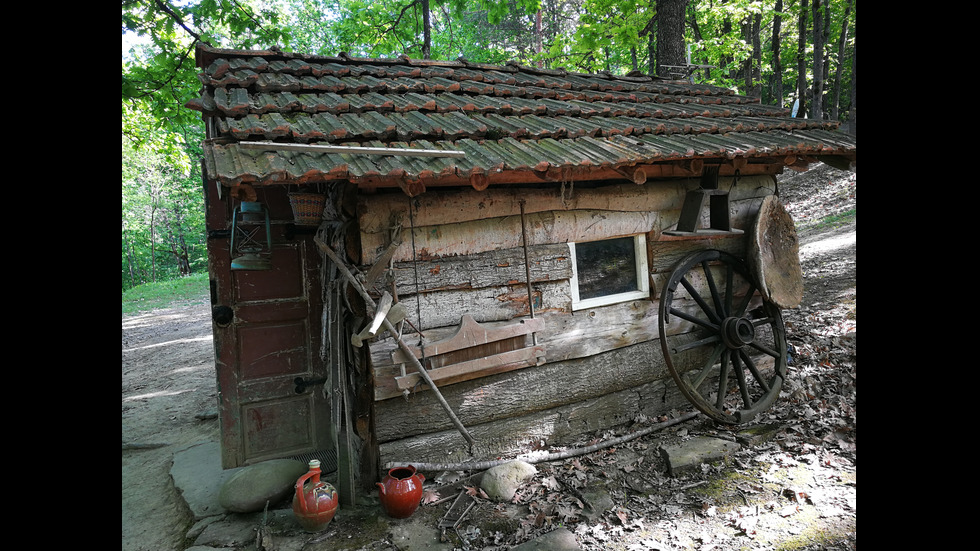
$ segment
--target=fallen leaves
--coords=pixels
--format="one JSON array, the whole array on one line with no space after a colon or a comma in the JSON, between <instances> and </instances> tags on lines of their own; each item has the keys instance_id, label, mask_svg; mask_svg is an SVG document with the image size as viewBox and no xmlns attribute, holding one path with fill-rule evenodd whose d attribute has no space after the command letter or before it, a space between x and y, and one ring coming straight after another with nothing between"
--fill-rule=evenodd
<instances>
[{"instance_id":1,"label":"fallen leaves","mask_svg":"<svg viewBox=\"0 0 980 551\"><path fill-rule=\"evenodd\" d=\"M488 500L489 498L482 488L477 487L473 486L463 486L467 495L484 499Z\"/></svg>"}]
</instances>

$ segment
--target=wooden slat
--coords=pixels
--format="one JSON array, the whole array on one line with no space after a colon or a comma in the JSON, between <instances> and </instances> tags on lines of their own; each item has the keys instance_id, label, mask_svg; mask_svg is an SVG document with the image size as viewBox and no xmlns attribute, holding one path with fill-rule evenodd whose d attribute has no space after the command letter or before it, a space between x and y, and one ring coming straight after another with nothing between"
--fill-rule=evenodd
<instances>
[{"instance_id":1,"label":"wooden slat","mask_svg":"<svg viewBox=\"0 0 980 551\"><path fill-rule=\"evenodd\" d=\"M497 328L487 328L475 321L471 315L466 314L462 316L458 331L452 337L424 345L424 350L419 347L410 347L417 358L436 356L521 335L525 335L539 331L543 328L543 320L539 318L521 320L517 323ZM398 364L409 361L402 349L393 351L392 362Z\"/></svg>"},{"instance_id":2,"label":"wooden slat","mask_svg":"<svg viewBox=\"0 0 980 551\"><path fill-rule=\"evenodd\" d=\"M519 349L472 360L456 363L445 367L428 370L428 374L433 381L444 385L473 379L490 375L543 364L545 356L545 348L543 344ZM395 377L397 387L402 390L410 389L421 381L421 377L416 373L407 373L406 376Z\"/></svg>"}]
</instances>

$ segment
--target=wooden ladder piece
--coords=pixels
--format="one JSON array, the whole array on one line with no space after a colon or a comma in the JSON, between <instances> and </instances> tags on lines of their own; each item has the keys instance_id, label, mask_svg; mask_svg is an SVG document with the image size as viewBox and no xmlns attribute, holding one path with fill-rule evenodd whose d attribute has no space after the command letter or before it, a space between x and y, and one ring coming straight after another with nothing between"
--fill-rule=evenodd
<instances>
[{"instance_id":1,"label":"wooden ladder piece","mask_svg":"<svg viewBox=\"0 0 980 551\"><path fill-rule=\"evenodd\" d=\"M416 358L423 359L432 368L427 371L430 378L443 384L463 381L531 366L542 365L545 361L545 347L541 345L523 346L526 335L540 331L544 324L543 319L537 318L524 319L516 323L494 328L486 327L475 321L471 315L466 314L461 317L460 326L451 337L419 347L410 347ZM395 378L398 388L403 390L410 389L422 380L418 373L407 373ZM399 349L392 352L392 363L403 364L409 360L404 351Z\"/></svg>"}]
</instances>

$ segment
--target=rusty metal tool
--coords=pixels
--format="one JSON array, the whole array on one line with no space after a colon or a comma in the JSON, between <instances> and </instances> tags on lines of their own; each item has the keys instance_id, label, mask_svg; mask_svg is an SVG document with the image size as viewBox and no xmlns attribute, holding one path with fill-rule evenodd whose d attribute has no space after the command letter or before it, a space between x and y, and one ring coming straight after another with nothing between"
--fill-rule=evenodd
<instances>
[{"instance_id":1,"label":"rusty metal tool","mask_svg":"<svg viewBox=\"0 0 980 551\"><path fill-rule=\"evenodd\" d=\"M439 521L438 526L441 532L440 541L446 542L446 530L449 528L456 530L465 517L475 504L476 500L468 494L464 487L456 498L451 506Z\"/></svg>"}]
</instances>

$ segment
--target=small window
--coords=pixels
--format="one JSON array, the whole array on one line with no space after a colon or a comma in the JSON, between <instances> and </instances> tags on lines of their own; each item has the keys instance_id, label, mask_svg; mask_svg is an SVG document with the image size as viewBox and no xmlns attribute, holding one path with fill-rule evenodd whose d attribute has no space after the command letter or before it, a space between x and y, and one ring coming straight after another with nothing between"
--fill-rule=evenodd
<instances>
[{"instance_id":1,"label":"small window","mask_svg":"<svg viewBox=\"0 0 980 551\"><path fill-rule=\"evenodd\" d=\"M573 272L571 280L572 302L572 309L576 310L649 297L649 286L646 254L645 235L640 235L588 242L570 243Z\"/></svg>"}]
</instances>

